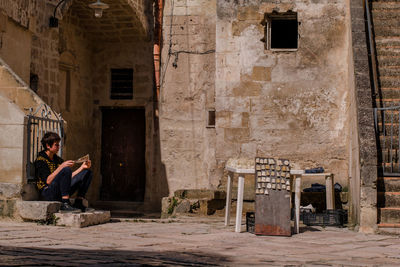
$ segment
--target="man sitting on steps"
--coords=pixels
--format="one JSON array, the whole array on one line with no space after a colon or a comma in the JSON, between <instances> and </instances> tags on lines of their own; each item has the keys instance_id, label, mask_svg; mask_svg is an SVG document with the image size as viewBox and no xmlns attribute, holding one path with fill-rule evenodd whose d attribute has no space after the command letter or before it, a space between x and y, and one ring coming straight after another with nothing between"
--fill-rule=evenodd
<instances>
[{"instance_id":1,"label":"man sitting on steps","mask_svg":"<svg viewBox=\"0 0 400 267\"><path fill-rule=\"evenodd\" d=\"M60 147L60 137L57 133L51 132L47 132L43 137L41 141L44 150L38 153L38 156L35 162L35 171L37 182L36 184L43 199L47 201L61 201L62 203L60 210L62 212L82 212L86 211L86 207L83 205L82 201L88 189L92 179L92 172L90 171L91 161L89 160L85 162L76 170L73 173L71 169L75 162L71 160L65 161L57 155ZM69 199L69 197L77 191L77 197L72 207Z\"/></svg>"}]
</instances>

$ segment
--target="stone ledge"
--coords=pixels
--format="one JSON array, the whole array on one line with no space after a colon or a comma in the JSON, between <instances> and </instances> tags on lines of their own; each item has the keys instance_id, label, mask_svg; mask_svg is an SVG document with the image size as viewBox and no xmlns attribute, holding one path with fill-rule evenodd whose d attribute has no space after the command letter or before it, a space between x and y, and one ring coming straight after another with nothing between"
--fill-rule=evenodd
<instances>
[{"instance_id":1,"label":"stone ledge","mask_svg":"<svg viewBox=\"0 0 400 267\"><path fill-rule=\"evenodd\" d=\"M175 191L174 196L179 198L188 199L221 199L221 200L226 198L226 192L222 190L218 190L200 189L181 189Z\"/></svg>"},{"instance_id":2,"label":"stone ledge","mask_svg":"<svg viewBox=\"0 0 400 267\"><path fill-rule=\"evenodd\" d=\"M21 185L17 184L9 183L0 183L0 198L8 199L15 198L19 198L21 193Z\"/></svg>"},{"instance_id":3,"label":"stone ledge","mask_svg":"<svg viewBox=\"0 0 400 267\"><path fill-rule=\"evenodd\" d=\"M78 213L56 213L54 214L56 218L56 225L61 226L76 227L80 228L89 226L94 225L106 223L110 221L111 217L110 211L102 211L98 211Z\"/></svg>"},{"instance_id":4,"label":"stone ledge","mask_svg":"<svg viewBox=\"0 0 400 267\"><path fill-rule=\"evenodd\" d=\"M23 220L34 221L45 221L50 219L53 214L59 211L62 202L42 201L16 201L16 214L20 216Z\"/></svg>"}]
</instances>

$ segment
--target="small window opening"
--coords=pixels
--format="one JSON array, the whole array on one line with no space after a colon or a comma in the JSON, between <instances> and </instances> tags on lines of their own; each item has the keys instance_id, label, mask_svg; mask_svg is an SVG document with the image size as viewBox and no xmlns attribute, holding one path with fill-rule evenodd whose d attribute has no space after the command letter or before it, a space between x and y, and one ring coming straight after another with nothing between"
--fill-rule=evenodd
<instances>
[{"instance_id":1,"label":"small window opening","mask_svg":"<svg viewBox=\"0 0 400 267\"><path fill-rule=\"evenodd\" d=\"M133 69L111 69L111 93L110 98L113 99L133 99Z\"/></svg>"},{"instance_id":2,"label":"small window opening","mask_svg":"<svg viewBox=\"0 0 400 267\"><path fill-rule=\"evenodd\" d=\"M208 112L207 123L207 127L210 128L215 128L216 115L215 114L215 109L209 109Z\"/></svg>"},{"instance_id":3,"label":"small window opening","mask_svg":"<svg viewBox=\"0 0 400 267\"><path fill-rule=\"evenodd\" d=\"M298 48L298 24L297 13L289 11L285 13L278 13L276 12L265 15L265 35L264 41L266 41L266 49L272 49L294 50Z\"/></svg>"},{"instance_id":4,"label":"small window opening","mask_svg":"<svg viewBox=\"0 0 400 267\"><path fill-rule=\"evenodd\" d=\"M31 73L30 74L30 88L35 92L39 91L38 90L39 78L37 74Z\"/></svg>"}]
</instances>

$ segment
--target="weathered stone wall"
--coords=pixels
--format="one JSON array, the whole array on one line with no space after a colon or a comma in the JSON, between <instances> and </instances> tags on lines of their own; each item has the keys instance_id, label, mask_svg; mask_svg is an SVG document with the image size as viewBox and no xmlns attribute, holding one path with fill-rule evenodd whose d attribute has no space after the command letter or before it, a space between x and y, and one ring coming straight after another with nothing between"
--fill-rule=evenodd
<instances>
[{"instance_id":1,"label":"weathered stone wall","mask_svg":"<svg viewBox=\"0 0 400 267\"><path fill-rule=\"evenodd\" d=\"M0 58L2 58L24 82L29 83L30 73L31 44L31 35L30 31L16 23L8 17L0 12Z\"/></svg>"},{"instance_id":2,"label":"weathered stone wall","mask_svg":"<svg viewBox=\"0 0 400 267\"><path fill-rule=\"evenodd\" d=\"M354 218L359 225L362 232L375 232L377 225L377 163L377 151L375 137L371 86L370 80L369 65L367 42L367 36L365 30L365 21L363 1L351 1L352 33L353 50L354 72L354 76L357 106L359 149L359 165L353 167L358 171L359 178L355 177L353 189L352 206L354 211L353 214Z\"/></svg>"},{"instance_id":3,"label":"weathered stone wall","mask_svg":"<svg viewBox=\"0 0 400 267\"><path fill-rule=\"evenodd\" d=\"M219 166L223 166L225 161L232 157L270 156L290 159L295 169L323 166L326 171L335 173L335 181L347 188L348 182L348 174L349 106L348 61L350 41L348 36L349 26L347 22L346 1L238 1L240 2L220 0L218 4L216 69L216 120L217 138L216 157ZM264 36L264 28L261 24L265 14L273 11L284 12L290 11L297 12L299 25L298 50L287 52L266 50L261 40Z\"/></svg>"},{"instance_id":4,"label":"weathered stone wall","mask_svg":"<svg viewBox=\"0 0 400 267\"><path fill-rule=\"evenodd\" d=\"M66 135L65 144L66 148L63 155L64 159L76 159L86 154L90 154L92 156L96 145L93 138L94 127L93 116L93 87L92 83L93 65L93 49L91 41L88 39L84 29L74 12L74 16L64 16L64 18L60 23L57 38L57 60L55 61L56 67L52 71L61 79L57 79L55 94L48 92L53 104L55 108L61 112L63 117L68 122L68 131ZM92 201L92 187L87 197Z\"/></svg>"},{"instance_id":5,"label":"weathered stone wall","mask_svg":"<svg viewBox=\"0 0 400 267\"><path fill-rule=\"evenodd\" d=\"M214 109L215 55L216 0L200 1L180 0L178 1L166 1L164 9L163 32L162 67L161 80L160 117L161 156L162 162L165 166L170 196L178 189L194 189L215 188L219 183L219 176L215 172L216 168L215 157L215 128L206 128L207 109ZM175 67L171 64L176 63Z\"/></svg>"}]
</instances>

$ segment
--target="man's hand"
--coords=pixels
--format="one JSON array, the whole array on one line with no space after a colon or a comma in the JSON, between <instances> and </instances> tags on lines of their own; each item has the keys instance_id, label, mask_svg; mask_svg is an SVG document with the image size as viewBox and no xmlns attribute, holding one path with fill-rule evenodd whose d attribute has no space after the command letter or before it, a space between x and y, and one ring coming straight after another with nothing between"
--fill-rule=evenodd
<instances>
[{"instance_id":1,"label":"man's hand","mask_svg":"<svg viewBox=\"0 0 400 267\"><path fill-rule=\"evenodd\" d=\"M74 165L74 161L72 160L69 160L65 161L60 165L61 169L65 168L66 167L72 167Z\"/></svg>"},{"instance_id":2,"label":"man's hand","mask_svg":"<svg viewBox=\"0 0 400 267\"><path fill-rule=\"evenodd\" d=\"M91 168L91 160L89 160L85 162L81 165L81 167L83 170Z\"/></svg>"}]
</instances>

